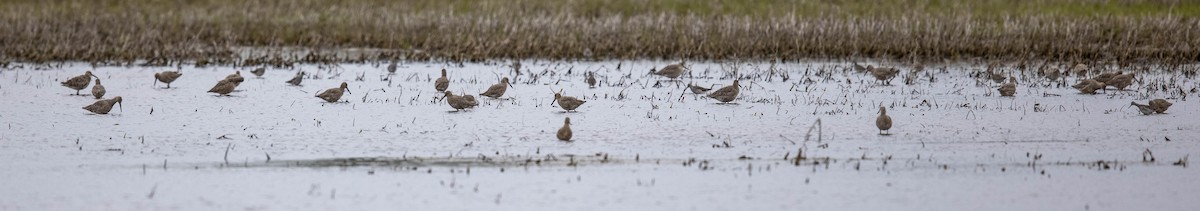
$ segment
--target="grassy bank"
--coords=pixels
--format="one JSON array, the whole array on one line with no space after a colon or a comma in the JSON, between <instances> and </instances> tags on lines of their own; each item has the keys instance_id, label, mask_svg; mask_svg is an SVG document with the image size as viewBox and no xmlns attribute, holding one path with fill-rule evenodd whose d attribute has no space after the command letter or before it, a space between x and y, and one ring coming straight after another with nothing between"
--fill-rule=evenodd
<instances>
[{"instance_id":1,"label":"grassy bank","mask_svg":"<svg viewBox=\"0 0 1200 211\"><path fill-rule=\"evenodd\" d=\"M241 1L229 0L62 1L14 0L0 2L0 59L9 61L44 62L73 60L126 63L144 61L154 64L188 61L243 64L407 59L412 60L440 59L460 61L512 58L566 59L733 59L878 58L941 60L966 58L1041 59L1071 61L1102 60L1129 62L1186 63L1200 59L1200 4L1193 1L1147 0L988 0L968 1L946 0L902 0L896 1L838 0L785 1L781 0L450 0ZM344 56L333 51L374 48L370 53ZM302 54L294 51L239 51L248 47L259 49L303 49Z\"/></svg>"}]
</instances>

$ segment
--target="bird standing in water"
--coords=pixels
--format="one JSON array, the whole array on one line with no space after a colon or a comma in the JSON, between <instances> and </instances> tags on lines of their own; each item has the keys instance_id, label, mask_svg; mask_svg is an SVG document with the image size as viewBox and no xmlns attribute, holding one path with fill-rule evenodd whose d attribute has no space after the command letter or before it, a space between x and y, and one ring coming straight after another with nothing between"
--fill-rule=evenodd
<instances>
[{"instance_id":1,"label":"bird standing in water","mask_svg":"<svg viewBox=\"0 0 1200 211\"><path fill-rule=\"evenodd\" d=\"M886 108L880 105L879 114L876 120L876 125L880 132L879 135L890 135L890 131L888 131L892 126L892 119L887 115Z\"/></svg>"}]
</instances>

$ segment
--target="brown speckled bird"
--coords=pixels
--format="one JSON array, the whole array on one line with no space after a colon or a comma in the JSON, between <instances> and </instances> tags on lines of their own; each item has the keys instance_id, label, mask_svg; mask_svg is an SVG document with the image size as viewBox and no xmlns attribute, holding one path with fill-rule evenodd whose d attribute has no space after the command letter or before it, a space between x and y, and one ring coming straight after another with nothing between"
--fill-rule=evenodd
<instances>
[{"instance_id":1,"label":"brown speckled bird","mask_svg":"<svg viewBox=\"0 0 1200 211\"><path fill-rule=\"evenodd\" d=\"M998 90L1000 92L1001 96L1005 96L1010 97L1015 95L1016 91L1015 77L1009 77L1009 82L1002 85Z\"/></svg>"},{"instance_id":2,"label":"brown speckled bird","mask_svg":"<svg viewBox=\"0 0 1200 211\"><path fill-rule=\"evenodd\" d=\"M339 87L335 88L331 88L326 90L315 96L324 100L331 103L336 102L343 96L343 92L350 93L347 82L343 82Z\"/></svg>"},{"instance_id":3,"label":"brown speckled bird","mask_svg":"<svg viewBox=\"0 0 1200 211\"><path fill-rule=\"evenodd\" d=\"M879 115L876 120L876 125L880 132L879 134L882 135L890 134L890 129L893 123L891 118L887 114L885 106L880 106Z\"/></svg>"},{"instance_id":4,"label":"brown speckled bird","mask_svg":"<svg viewBox=\"0 0 1200 211\"><path fill-rule=\"evenodd\" d=\"M1149 100L1149 105L1151 109L1152 109L1157 113L1165 113L1165 112L1169 107L1173 105L1173 104L1168 101L1164 99L1155 99L1150 101Z\"/></svg>"},{"instance_id":5,"label":"brown speckled bird","mask_svg":"<svg viewBox=\"0 0 1200 211\"><path fill-rule=\"evenodd\" d=\"M122 104L122 97L118 96L111 99L105 100L98 100L92 104L81 108L85 110L92 112L96 114L108 114L111 110L114 104ZM122 106L121 106L123 111L123 104Z\"/></svg>"},{"instance_id":6,"label":"brown speckled bird","mask_svg":"<svg viewBox=\"0 0 1200 211\"><path fill-rule=\"evenodd\" d=\"M740 88L739 82L736 78L733 82L733 84L719 89L707 95L709 97L717 100L723 103L728 103L735 100L739 94Z\"/></svg>"},{"instance_id":7,"label":"brown speckled bird","mask_svg":"<svg viewBox=\"0 0 1200 211\"><path fill-rule=\"evenodd\" d=\"M91 92L95 98L96 99L100 99L105 95L106 91L105 87L102 85L100 79L96 78L98 79L95 79L95 86L94 84Z\"/></svg>"},{"instance_id":8,"label":"brown speckled bird","mask_svg":"<svg viewBox=\"0 0 1200 211\"><path fill-rule=\"evenodd\" d=\"M563 127L562 127L557 131L556 136L559 140L564 141L570 141L573 135L573 133L570 127L570 121L569 117L568 117L564 119Z\"/></svg>"},{"instance_id":9,"label":"brown speckled bird","mask_svg":"<svg viewBox=\"0 0 1200 211\"><path fill-rule=\"evenodd\" d=\"M155 84L158 82L162 82L167 84L167 88L170 88L170 84L177 79L182 76L182 73L181 73L177 71L162 71L164 72L155 73L154 77L155 77L156 81L154 82Z\"/></svg>"},{"instance_id":10,"label":"brown speckled bird","mask_svg":"<svg viewBox=\"0 0 1200 211\"><path fill-rule=\"evenodd\" d=\"M480 95L492 98L499 98L503 96L508 88L513 86L509 82L509 78L505 77L501 79L500 83L490 86L489 89L482 93Z\"/></svg>"},{"instance_id":11,"label":"brown speckled bird","mask_svg":"<svg viewBox=\"0 0 1200 211\"><path fill-rule=\"evenodd\" d=\"M679 62L681 63L667 65L660 70L655 71L654 69L651 70L650 74L656 75L663 76L673 80L677 78L684 73L685 66L685 62Z\"/></svg>"},{"instance_id":12,"label":"brown speckled bird","mask_svg":"<svg viewBox=\"0 0 1200 211\"><path fill-rule=\"evenodd\" d=\"M1114 76L1107 82L1105 82L1106 85L1115 87L1119 90L1123 90L1132 84L1136 76L1136 73L1129 73L1125 74L1122 74Z\"/></svg>"},{"instance_id":13,"label":"brown speckled bird","mask_svg":"<svg viewBox=\"0 0 1200 211\"><path fill-rule=\"evenodd\" d=\"M576 97L566 96L561 95L562 91L561 88L559 92L555 93L554 98L556 100L551 103L557 103L560 107L566 111L570 112L571 111L575 111L578 107L587 102L588 101L580 100Z\"/></svg>"},{"instance_id":14,"label":"brown speckled bird","mask_svg":"<svg viewBox=\"0 0 1200 211\"><path fill-rule=\"evenodd\" d=\"M294 77L287 81L285 82L287 83L294 86L299 86L303 80L305 73L301 71L299 72L297 72Z\"/></svg>"},{"instance_id":15,"label":"brown speckled bird","mask_svg":"<svg viewBox=\"0 0 1200 211\"><path fill-rule=\"evenodd\" d=\"M70 88L77 91L75 95L80 95L79 91L87 87L91 81L92 77L97 77L91 71L87 71L82 75L76 76L60 83L62 86Z\"/></svg>"},{"instance_id":16,"label":"brown speckled bird","mask_svg":"<svg viewBox=\"0 0 1200 211\"><path fill-rule=\"evenodd\" d=\"M260 77L264 75L265 73L266 68L262 67L260 67L250 71L250 72L257 77Z\"/></svg>"},{"instance_id":17,"label":"brown speckled bird","mask_svg":"<svg viewBox=\"0 0 1200 211\"><path fill-rule=\"evenodd\" d=\"M441 69L441 77L440 77L436 79L434 84L435 88L436 91L441 92L442 92L448 89L449 81L447 76L447 72L445 69Z\"/></svg>"},{"instance_id":18,"label":"brown speckled bird","mask_svg":"<svg viewBox=\"0 0 1200 211\"><path fill-rule=\"evenodd\" d=\"M212 93L217 93L221 95L222 96L228 96L228 94L233 92L238 85L238 83L236 82L231 81L228 79L222 79L212 88L207 92Z\"/></svg>"}]
</instances>

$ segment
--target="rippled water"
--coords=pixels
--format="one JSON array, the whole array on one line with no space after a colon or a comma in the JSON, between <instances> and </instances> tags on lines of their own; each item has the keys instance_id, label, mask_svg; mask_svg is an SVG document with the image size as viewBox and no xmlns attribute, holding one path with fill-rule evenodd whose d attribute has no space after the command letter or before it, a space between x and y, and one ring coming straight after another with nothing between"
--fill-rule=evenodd
<instances>
[{"instance_id":1,"label":"rippled water","mask_svg":"<svg viewBox=\"0 0 1200 211\"><path fill-rule=\"evenodd\" d=\"M508 64L403 63L395 74L387 74L384 63L269 69L262 78L251 76L247 67L182 68L184 76L167 89L152 85L153 73L174 68L154 67L91 67L83 63L45 69L7 69L0 71L0 97L6 99L0 117L0 165L0 209L49 210L110 209L502 209L612 209L616 208L724 210L841 209L992 210L1032 209L1071 210L1187 210L1198 206L1194 167L1173 164L1200 151L1194 79L1158 71L1143 73L1130 91L1107 90L1107 94L1083 95L1031 74L1010 70L1019 80L1017 97L998 97L996 82L970 76L984 68L968 64L936 65L914 74L915 84L905 85L908 68L888 85L880 85L869 76L846 68L850 64L825 62L778 64L695 63L681 81L667 81L646 71L667 64L655 61L575 63L526 61L518 75ZM504 100L480 99L480 107L455 113L433 89L433 81L442 67L449 71L452 92L478 94L505 76L514 80ZM108 89L106 97L123 96L124 105L109 115L94 115L80 108L95 101L57 83L91 69ZM724 104L684 91L687 82L718 88L732 83L735 74L741 78L742 94L735 104ZM1167 114L1142 116L1128 102L1166 97L1175 104ZM236 69L247 78L229 98L204 92ZM589 101L575 112L565 113L551 102L554 90ZM347 81L351 92L341 103L325 103L312 95ZM880 104L896 122L889 136L879 136L874 123ZM557 141L554 134L569 116L575 136L572 142ZM313 74L299 87L284 84L297 70ZM595 71L601 85L590 89L583 79L586 71ZM802 150L805 160L794 159Z\"/></svg>"}]
</instances>

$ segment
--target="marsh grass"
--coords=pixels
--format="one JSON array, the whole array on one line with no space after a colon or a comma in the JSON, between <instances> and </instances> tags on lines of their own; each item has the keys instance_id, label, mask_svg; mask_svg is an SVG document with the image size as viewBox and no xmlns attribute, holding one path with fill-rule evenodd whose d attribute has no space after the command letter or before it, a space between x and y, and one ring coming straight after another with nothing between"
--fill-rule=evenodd
<instances>
[{"instance_id":1,"label":"marsh grass","mask_svg":"<svg viewBox=\"0 0 1200 211\"><path fill-rule=\"evenodd\" d=\"M791 1L759 0L659 0L516 0L458 0L234 1L230 0L60 1L13 0L0 3L0 61L46 62L59 61L87 61L92 63L167 65L187 60L200 64L289 65L296 62L317 63L394 60L479 61L493 59L690 59L699 60L750 59L863 58L936 60L970 58L990 59L1109 60L1124 62L1184 63L1200 59L1200 2L1163 0L1096 0L1028 1L1006 0L958 1L928 0L873 1L861 0Z\"/></svg>"}]
</instances>

